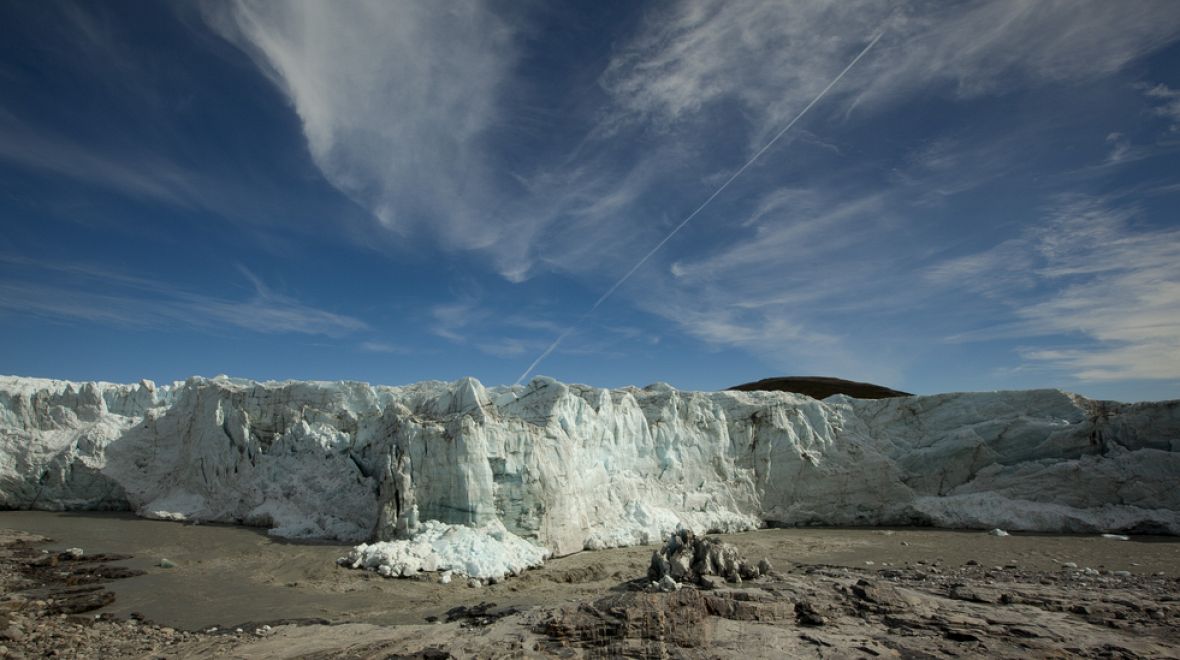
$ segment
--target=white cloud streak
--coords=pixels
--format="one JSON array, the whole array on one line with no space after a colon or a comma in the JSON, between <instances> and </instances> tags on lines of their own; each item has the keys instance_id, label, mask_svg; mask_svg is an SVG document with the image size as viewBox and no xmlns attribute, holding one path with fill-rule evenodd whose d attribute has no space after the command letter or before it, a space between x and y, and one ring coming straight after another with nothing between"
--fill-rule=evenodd
<instances>
[{"instance_id":1,"label":"white cloud streak","mask_svg":"<svg viewBox=\"0 0 1180 660\"><path fill-rule=\"evenodd\" d=\"M365 352L398 355L409 355L417 352L406 347L391 344L386 342L378 341L364 341L359 345L359 349Z\"/></svg>"},{"instance_id":2,"label":"white cloud streak","mask_svg":"<svg viewBox=\"0 0 1180 660\"><path fill-rule=\"evenodd\" d=\"M84 183L104 187L135 198L159 201L180 206L192 207L201 206L202 190L207 193L210 187L202 187L200 183L209 183L202 177L171 161L139 150L130 158L107 153L79 144L61 136L46 133L0 110L0 160L20 166L67 177Z\"/></svg>"},{"instance_id":3,"label":"white cloud streak","mask_svg":"<svg viewBox=\"0 0 1180 660\"><path fill-rule=\"evenodd\" d=\"M796 373L835 374L880 382L897 382L901 368L888 357L878 354L868 359L871 343L860 345L867 318L903 304L906 297L916 295L892 257L871 255L887 236L893 219L885 208L889 198L878 191L852 195L791 188L766 192L729 243L706 256L675 261L666 273L653 272L637 287L642 308L663 318L692 337L721 348L739 348L761 357L770 365Z\"/></svg>"},{"instance_id":4,"label":"white cloud streak","mask_svg":"<svg viewBox=\"0 0 1180 660\"><path fill-rule=\"evenodd\" d=\"M1146 91L1146 95L1158 104L1153 109L1155 114L1173 122L1170 127L1173 132L1180 131L1180 90L1173 89L1163 84L1157 84Z\"/></svg>"},{"instance_id":5,"label":"white cloud streak","mask_svg":"<svg viewBox=\"0 0 1180 660\"><path fill-rule=\"evenodd\" d=\"M368 324L359 319L310 306L290 297L272 292L255 277L244 271L256 289L248 299L238 300L195 293L156 281L106 270L102 268L68 264L36 263L23 258L0 256L0 262L27 272L25 277L10 277L0 281L0 309L13 314L38 316L52 319L95 322L115 326L149 328L186 326L206 329L233 328L268 334L292 333L338 337L369 329Z\"/></svg>"},{"instance_id":6,"label":"white cloud streak","mask_svg":"<svg viewBox=\"0 0 1180 660\"><path fill-rule=\"evenodd\" d=\"M243 48L286 94L302 123L311 157L330 183L374 214L384 227L401 234L427 232L446 246L459 249L484 249L501 240L504 228L486 217L492 198L489 163L481 140L498 117L498 96L514 60L511 29L484 2L432 3L355 0L327 3L308 0L257 2L246 0L229 4L207 4L207 19L218 30Z\"/></svg>"},{"instance_id":7,"label":"white cloud streak","mask_svg":"<svg viewBox=\"0 0 1180 660\"><path fill-rule=\"evenodd\" d=\"M1102 199L1076 196L1064 198L1041 226L1026 231L1024 235L985 252L944 262L931 269L930 276L948 286L980 291L977 282L987 282L983 292L1013 308L1015 320L956 338L961 341L1030 337L1055 337L1060 346L1022 350L1024 359L1066 372L1082 381L1180 378L1180 230L1136 226L1134 209L1115 208Z\"/></svg>"},{"instance_id":8,"label":"white cloud streak","mask_svg":"<svg viewBox=\"0 0 1180 660\"><path fill-rule=\"evenodd\" d=\"M645 30L614 60L602 79L605 87L615 98L619 109L613 121L652 121L666 125L692 118L714 103L736 102L757 120L762 132L751 135L756 145L771 125L780 124L836 74L861 36L888 18L888 31L878 56L865 65L851 86L861 107L908 95L920 86L945 85L952 97L968 98L1031 84L1085 80L1107 75L1180 35L1180 4L1164 0L1129 3L1007 0L948 3L913 1L884 3L873 0L813 0L797 2L761 2L754 0L697 0L662 6L652 12Z\"/></svg>"}]
</instances>

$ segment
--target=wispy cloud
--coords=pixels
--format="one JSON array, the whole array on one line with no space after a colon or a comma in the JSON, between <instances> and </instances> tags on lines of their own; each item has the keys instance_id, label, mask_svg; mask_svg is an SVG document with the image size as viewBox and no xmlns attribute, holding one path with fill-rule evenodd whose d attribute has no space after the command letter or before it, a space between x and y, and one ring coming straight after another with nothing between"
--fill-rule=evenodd
<instances>
[{"instance_id":1,"label":"wispy cloud","mask_svg":"<svg viewBox=\"0 0 1180 660\"><path fill-rule=\"evenodd\" d=\"M245 271L254 288L253 295L245 299L230 299L196 293L158 281L108 270L100 266L34 262L20 257L0 256L0 262L12 267L13 275L0 280L0 310L61 320L86 321L118 326L148 328L184 326L211 329L229 327L270 334L293 333L337 337L369 329L368 324L357 318L310 306L290 297L272 292L257 278ZM23 276L14 275L23 270Z\"/></svg>"},{"instance_id":2,"label":"wispy cloud","mask_svg":"<svg viewBox=\"0 0 1180 660\"><path fill-rule=\"evenodd\" d=\"M754 287L758 287L759 275L765 275L768 268L781 271L788 265L806 263L864 240L866 227L882 219L885 196L878 192L842 200L834 199L823 193L790 189L782 189L765 194L752 215L742 225L753 227L753 235L741 239L705 258L694 262L681 261L672 264L672 274L685 281L748 279ZM765 281L769 288L782 290L778 282Z\"/></svg>"},{"instance_id":3,"label":"wispy cloud","mask_svg":"<svg viewBox=\"0 0 1180 660\"><path fill-rule=\"evenodd\" d=\"M1148 128L1135 139L1123 132L1119 131L1108 133L1105 140L1110 150L1104 166L1117 166L1173 153L1180 149L1180 141L1176 138L1180 130L1180 90L1173 89L1163 84L1138 83L1134 87L1142 92L1148 103L1149 114L1162 118L1167 124L1165 129L1161 131L1150 123L1137 122Z\"/></svg>"},{"instance_id":4,"label":"wispy cloud","mask_svg":"<svg viewBox=\"0 0 1180 660\"><path fill-rule=\"evenodd\" d=\"M374 214L387 229L403 234L425 232L448 247L478 250L498 241L503 228L489 219L493 165L487 159L483 142L486 131L499 119L499 97L515 57L510 27L482 1L449 5L358 0L346 3L292 2L241 2L205 5L208 22L243 48L285 93L301 119L310 154L329 182Z\"/></svg>"},{"instance_id":5,"label":"wispy cloud","mask_svg":"<svg viewBox=\"0 0 1180 660\"><path fill-rule=\"evenodd\" d=\"M175 205L191 207L199 205L201 197L200 176L179 166L175 162L141 151L130 157L109 153L72 141L64 136L44 132L0 109L0 161L62 176L88 184L101 186L132 197L160 201Z\"/></svg>"},{"instance_id":6,"label":"wispy cloud","mask_svg":"<svg viewBox=\"0 0 1180 660\"><path fill-rule=\"evenodd\" d=\"M908 273L897 269L895 261L872 255L895 221L885 207L889 197L877 190L856 195L822 188L809 190L786 188L765 193L729 240L706 256L678 260L664 273L648 273L635 295L644 309L665 318L679 330L718 348L741 348L780 368L796 372L833 373L878 381L897 382L900 366L879 355L873 360L864 359L862 341L863 319L901 304L901 299L918 294L904 284Z\"/></svg>"},{"instance_id":7,"label":"wispy cloud","mask_svg":"<svg viewBox=\"0 0 1180 660\"><path fill-rule=\"evenodd\" d=\"M387 342L370 340L362 342L359 346L360 350L365 352L398 355L405 355L412 354L418 351L402 346L392 344Z\"/></svg>"},{"instance_id":8,"label":"wispy cloud","mask_svg":"<svg viewBox=\"0 0 1180 660\"><path fill-rule=\"evenodd\" d=\"M1112 132L1106 136L1105 141L1111 148L1106 160L1106 165L1117 165L1136 160L1142 157L1143 150L1137 148L1132 145L1125 135L1119 132Z\"/></svg>"},{"instance_id":9,"label":"wispy cloud","mask_svg":"<svg viewBox=\"0 0 1180 660\"><path fill-rule=\"evenodd\" d=\"M1173 89L1163 84L1158 84L1146 90L1147 97L1157 103L1153 109L1154 114L1174 122L1169 127L1172 132L1180 131L1180 90Z\"/></svg>"},{"instance_id":10,"label":"wispy cloud","mask_svg":"<svg viewBox=\"0 0 1180 660\"><path fill-rule=\"evenodd\" d=\"M858 346L856 336L861 328L840 326L811 313L816 309L813 299L796 305L787 300L774 304L744 305L741 296L723 297L715 293L704 297L685 295L646 300L648 310L668 320L680 331L717 348L730 349L737 348L759 357L771 369L799 373L832 374L881 382L897 382L900 377L900 365L887 356L877 354L873 360L866 359L865 347Z\"/></svg>"},{"instance_id":11,"label":"wispy cloud","mask_svg":"<svg viewBox=\"0 0 1180 660\"><path fill-rule=\"evenodd\" d=\"M839 73L890 11L880 3L824 2L786 3L726 2L707 0L659 6L652 10L637 37L620 49L602 76L601 84L615 99L616 111L606 119L611 128L637 120L665 128L697 116L704 109L720 101L736 101L765 124L782 124L797 112ZM771 127L766 125L750 140L762 143Z\"/></svg>"},{"instance_id":12,"label":"wispy cloud","mask_svg":"<svg viewBox=\"0 0 1180 660\"><path fill-rule=\"evenodd\" d=\"M465 3L461 8L364 0L328 6L312 2L267 3L246 1L206 5L206 21L248 53L286 95L300 118L311 156L329 181L399 235L426 234L447 249L483 252L500 275L517 283L544 269L594 277L625 267L665 220L650 201L667 195L673 176L680 185L727 174L699 157L712 149L709 111L717 105L736 105L745 121L726 126L727 133L759 145L822 89L881 24L890 28L877 50L834 92L836 113L847 110L850 97L862 110L930 85L943 85L952 97L970 97L1034 82L1082 79L1107 74L1180 32L1165 16L1180 15L1175 4L1146 2L1125 9L1098 2L1079 12L1073 3L1009 0L942 7L906 2L889 5L869 0L776 3L703 0L653 6L630 38L620 42L599 79L607 104L585 112L599 119L562 154L505 175L492 134L506 123L522 44L497 7L485 2ZM925 192L930 201L978 185L945 170L946 182ZM668 130L667 136L633 153L631 137Z\"/></svg>"},{"instance_id":13,"label":"wispy cloud","mask_svg":"<svg viewBox=\"0 0 1180 660\"><path fill-rule=\"evenodd\" d=\"M905 156L902 166L893 170L890 174L892 181L905 189L905 195L915 203L926 206L940 206L955 196L978 188L1019 168L1022 159L1033 142L1031 136L1039 127L1019 126L1001 136L982 131L974 133L960 132L954 136L943 136L916 146Z\"/></svg>"},{"instance_id":14,"label":"wispy cloud","mask_svg":"<svg viewBox=\"0 0 1180 660\"><path fill-rule=\"evenodd\" d=\"M566 326L542 315L498 312L491 304L481 302L475 298L467 297L434 306L430 309L428 326L431 333L454 344L473 348L486 355L504 359L519 359L529 357L544 349L555 335L563 331ZM589 327L573 334L559 352L568 355L620 356L620 344L646 346L660 343L659 335L631 326L613 324Z\"/></svg>"},{"instance_id":15,"label":"wispy cloud","mask_svg":"<svg viewBox=\"0 0 1180 660\"><path fill-rule=\"evenodd\" d=\"M1152 0L1131 4L1117 4L1095 1L1080 4L1069 0L1049 0L1029 3L1022 0L1001 0L932 6L924 2L906 3L896 23L898 44L906 46L895 50L894 57L877 60L864 75L870 82L864 96L866 101L911 92L915 86L937 81L951 85L955 95L962 98L1012 90L1026 85L1093 80L1113 73L1134 60L1169 43L1180 34L1180 6L1167 0Z\"/></svg>"},{"instance_id":16,"label":"wispy cloud","mask_svg":"<svg viewBox=\"0 0 1180 660\"><path fill-rule=\"evenodd\" d=\"M971 97L1039 82L1071 81L1105 76L1134 59L1167 43L1180 33L1180 5L1165 1L1124 4L1092 2L1080 7L1077 2L1006 0L935 5L922 2L879 3L870 0L773 3L700 0L661 6L651 12L647 26L631 44L620 51L603 78L604 87L615 96L620 112L613 121L642 120L670 124L692 118L714 103L735 102L758 120L762 132L752 135L752 143L788 117L831 78L871 32L884 23L889 30L878 51L840 92L854 95L862 106L900 97L923 85L946 85L953 97Z\"/></svg>"},{"instance_id":17,"label":"wispy cloud","mask_svg":"<svg viewBox=\"0 0 1180 660\"><path fill-rule=\"evenodd\" d=\"M548 320L513 314L502 314L472 298L463 298L453 302L435 305L430 310L430 332L455 344L470 346L487 355L500 358L517 358L542 349L547 335L560 330L558 325Z\"/></svg>"},{"instance_id":18,"label":"wispy cloud","mask_svg":"<svg viewBox=\"0 0 1180 660\"><path fill-rule=\"evenodd\" d=\"M432 334L456 343L465 343L468 339L468 330L474 325L483 321L492 315L491 310L480 307L474 300L464 300L455 302L435 305L430 308L430 316L432 320L430 330Z\"/></svg>"},{"instance_id":19,"label":"wispy cloud","mask_svg":"<svg viewBox=\"0 0 1180 660\"><path fill-rule=\"evenodd\" d=\"M736 107L747 121L727 126L726 136L746 134L752 148L794 114L845 65L849 58L880 25L889 28L879 47L832 95L846 98L827 101L829 112L844 113L850 96L862 114L921 91L940 90L945 97L962 99L1050 82L1083 80L1106 75L1180 34L1180 23L1159 20L1161 15L1180 16L1180 8L1162 2L1125 11L1094 5L1094 12L1080 12L1068 3L1007 1L935 7L925 3L827 2L771 3L701 0L654 7L634 38L620 46L599 82L614 101L599 134L613 140L638 126L665 132L666 141L703 146L717 107ZM857 208L842 201L838 190L821 188L815 197L834 202L822 210L800 190L785 189L761 197L760 207L744 221L757 233L720 250L711 258L676 261L671 271L686 284L716 276L727 282L745 281L758 290L767 265L790 262L792 254L836 254L862 239L853 232L839 230L848 217L873 224L891 209L916 203L934 205L1013 171L1026 147L1023 141L981 134L938 139L914 149L908 162L889 173L893 183L906 187L906 204L880 191L854 195L857 204L876 206ZM789 222L759 224L766 213L782 219L787 206L796 206ZM641 159L645 169L656 169L670 161L649 154ZM631 199L642 199L655 183L629 191ZM1051 39L1031 38L1044 30L1057 36ZM797 290L776 297L798 299ZM614 233L638 234L634 227Z\"/></svg>"},{"instance_id":20,"label":"wispy cloud","mask_svg":"<svg viewBox=\"0 0 1180 660\"><path fill-rule=\"evenodd\" d=\"M1029 291L1035 287L1037 279L1033 270L1036 263L1036 256L1025 237L1005 241L984 251L943 260L923 270L923 278L928 286L936 288L950 286L977 294L993 300L1006 301L1022 292Z\"/></svg>"},{"instance_id":21,"label":"wispy cloud","mask_svg":"<svg viewBox=\"0 0 1180 660\"><path fill-rule=\"evenodd\" d=\"M1027 230L1023 236L981 253L937 264L930 272L931 277L947 285L984 293L1006 304L1012 311L1012 320L956 337L961 341L1003 338L1056 337L1057 347L1022 348L1024 359L1052 367L1085 381L1180 378L1180 230L1137 225L1135 208L1116 207L1101 198L1073 196L1062 198L1040 226ZM975 283L989 282L982 292Z\"/></svg>"}]
</instances>

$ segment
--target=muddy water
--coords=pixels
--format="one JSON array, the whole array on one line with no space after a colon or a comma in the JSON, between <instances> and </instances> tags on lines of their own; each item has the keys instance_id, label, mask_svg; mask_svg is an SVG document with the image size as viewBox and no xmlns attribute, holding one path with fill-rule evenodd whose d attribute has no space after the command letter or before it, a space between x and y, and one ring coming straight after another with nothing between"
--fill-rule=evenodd
<instances>
[{"instance_id":1,"label":"muddy water","mask_svg":"<svg viewBox=\"0 0 1180 660\"><path fill-rule=\"evenodd\" d=\"M428 580L385 580L369 572L341 569L334 561L349 550L349 545L287 542L266 536L265 530L223 525L192 525L139 519L127 514L24 512L0 512L0 526L46 535L56 540L49 548L82 547L85 551L135 555L125 564L148 571L145 575L111 583L118 600L105 610L121 616L139 611L155 622L187 630L295 618L322 618L333 622L420 623L455 606L490 601L503 605L554 605L606 591L644 573L652 548L632 548L582 553L548 562L545 567L496 585L470 589L460 579L447 586ZM870 570L941 560L943 566L958 566L972 559L985 566L1015 564L1025 569L1055 570L1068 561L1093 568L1180 576L1180 541L1171 537L1135 537L1130 541L1114 541L1094 535L1021 535L995 538L980 531L848 529L809 528L769 530L726 536L749 558L767 557L780 569L794 563L819 563L852 566ZM177 566L166 569L158 565L165 557Z\"/></svg>"}]
</instances>

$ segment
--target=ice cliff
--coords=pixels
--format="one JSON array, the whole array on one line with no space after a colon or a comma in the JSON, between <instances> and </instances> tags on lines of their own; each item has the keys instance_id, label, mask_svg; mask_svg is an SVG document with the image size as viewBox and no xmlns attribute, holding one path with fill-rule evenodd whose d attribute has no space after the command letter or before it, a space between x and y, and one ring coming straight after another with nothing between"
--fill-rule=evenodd
<instances>
[{"instance_id":1,"label":"ice cliff","mask_svg":"<svg viewBox=\"0 0 1180 660\"><path fill-rule=\"evenodd\" d=\"M1040 531L1144 531L1180 534L1180 402L1125 404L1093 401L1055 390L952 394L868 401L836 396L823 401L777 392L682 392L665 385L607 390L537 378L526 386L486 388L473 379L384 388L351 382L256 382L225 378L195 378L169 385L82 383L0 377L0 507L68 509L129 509L150 517L243 523L270 527L274 535L362 541L410 537L420 529L443 530L429 521L506 530L507 543L520 536L559 555L594 548L656 542L680 524L698 531L747 529L767 524L910 524Z\"/></svg>"}]
</instances>

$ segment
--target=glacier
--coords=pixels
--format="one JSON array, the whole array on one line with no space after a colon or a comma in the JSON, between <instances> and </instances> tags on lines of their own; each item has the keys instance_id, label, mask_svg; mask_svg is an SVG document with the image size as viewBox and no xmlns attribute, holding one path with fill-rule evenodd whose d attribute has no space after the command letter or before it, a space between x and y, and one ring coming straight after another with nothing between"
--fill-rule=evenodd
<instances>
[{"instance_id":1,"label":"glacier","mask_svg":"<svg viewBox=\"0 0 1180 660\"><path fill-rule=\"evenodd\" d=\"M487 388L472 378L395 387L352 382L260 382L218 376L167 384L117 384L0 376L0 508L131 510L150 518L234 523L267 527L274 536L375 542L349 561L400 572L407 566L442 565L403 546L420 534L434 534L419 550L445 536L477 543L451 528L483 529L516 554L503 568L507 573L540 560L516 541L538 546L544 555L659 542L676 529L731 532L771 525L911 525L1048 532L1180 532L1180 401L1128 404L1090 400L1058 390L958 393L874 400L834 396L822 401L784 392L688 392L661 383L642 388L601 389L538 377L526 385Z\"/></svg>"}]
</instances>

